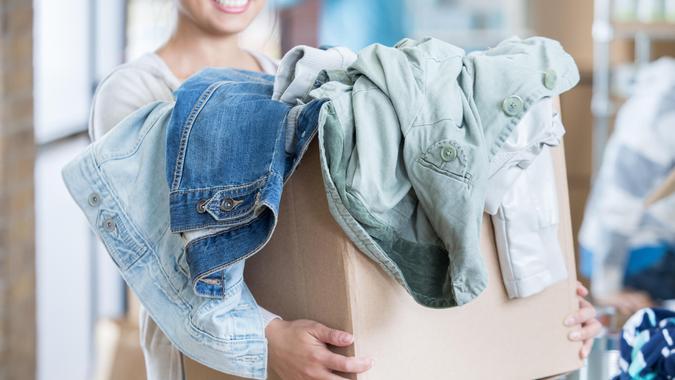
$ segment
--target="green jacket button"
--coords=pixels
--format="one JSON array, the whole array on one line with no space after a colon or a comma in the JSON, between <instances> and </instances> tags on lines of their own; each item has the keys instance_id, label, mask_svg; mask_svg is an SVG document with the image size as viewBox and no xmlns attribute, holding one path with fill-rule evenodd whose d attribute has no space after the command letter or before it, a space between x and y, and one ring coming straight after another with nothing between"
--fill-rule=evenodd
<instances>
[{"instance_id":1,"label":"green jacket button","mask_svg":"<svg viewBox=\"0 0 675 380\"><path fill-rule=\"evenodd\" d=\"M452 161L457 157L457 153L455 148L452 146L444 146L441 150L441 159L446 162L448 162Z\"/></svg>"},{"instance_id":2,"label":"green jacket button","mask_svg":"<svg viewBox=\"0 0 675 380\"><path fill-rule=\"evenodd\" d=\"M509 116L516 117L514 116L519 116L522 114L524 107L524 102L519 96L513 95L506 98L503 103L502 107L504 112Z\"/></svg>"},{"instance_id":3,"label":"green jacket button","mask_svg":"<svg viewBox=\"0 0 675 380\"><path fill-rule=\"evenodd\" d=\"M547 89L552 90L556 89L557 81L558 77L556 71L552 69L550 69L545 72L544 77L544 85Z\"/></svg>"}]
</instances>

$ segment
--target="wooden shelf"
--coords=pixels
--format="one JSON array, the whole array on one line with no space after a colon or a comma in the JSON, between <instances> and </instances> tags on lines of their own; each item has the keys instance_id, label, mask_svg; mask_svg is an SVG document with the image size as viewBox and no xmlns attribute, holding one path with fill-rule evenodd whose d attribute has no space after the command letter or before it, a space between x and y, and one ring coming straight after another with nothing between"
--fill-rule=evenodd
<instances>
[{"instance_id":1,"label":"wooden shelf","mask_svg":"<svg viewBox=\"0 0 675 380\"><path fill-rule=\"evenodd\" d=\"M617 37L630 38L639 33L644 33L650 37L658 39L671 39L675 40L675 23L671 22L656 22L652 23L636 22L614 22L613 25L614 30Z\"/></svg>"}]
</instances>

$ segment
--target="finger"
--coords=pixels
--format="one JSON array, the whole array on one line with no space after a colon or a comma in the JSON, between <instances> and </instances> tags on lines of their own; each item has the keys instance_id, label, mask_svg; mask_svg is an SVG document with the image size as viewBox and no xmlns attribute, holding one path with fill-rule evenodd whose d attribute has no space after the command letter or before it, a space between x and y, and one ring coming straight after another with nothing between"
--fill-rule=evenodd
<instances>
[{"instance_id":1,"label":"finger","mask_svg":"<svg viewBox=\"0 0 675 380\"><path fill-rule=\"evenodd\" d=\"M580 282L578 280L577 284L577 288L576 290L578 295L582 297L586 297L589 293L588 289Z\"/></svg>"},{"instance_id":2,"label":"finger","mask_svg":"<svg viewBox=\"0 0 675 380\"><path fill-rule=\"evenodd\" d=\"M585 341L593 338L600 332L601 325L598 320L592 319L594 320L589 321L585 326L580 329L573 331L568 334L568 338L572 341Z\"/></svg>"},{"instance_id":3,"label":"finger","mask_svg":"<svg viewBox=\"0 0 675 380\"><path fill-rule=\"evenodd\" d=\"M353 343L353 338L352 334L342 331L330 328L318 323L313 329L313 336L322 342L335 346L343 347L347 346Z\"/></svg>"},{"instance_id":4,"label":"finger","mask_svg":"<svg viewBox=\"0 0 675 380\"><path fill-rule=\"evenodd\" d=\"M581 315L582 313L584 318L581 318L580 321L582 323L587 321L588 320L596 318L597 314L597 312L594 306L587 300L582 298L581 300L580 298L580 307L579 312Z\"/></svg>"},{"instance_id":5,"label":"finger","mask_svg":"<svg viewBox=\"0 0 675 380\"><path fill-rule=\"evenodd\" d=\"M362 358L348 357L330 352L320 361L323 365L332 370L350 374L358 374L366 371L372 367L372 359L368 358Z\"/></svg>"},{"instance_id":6,"label":"finger","mask_svg":"<svg viewBox=\"0 0 675 380\"><path fill-rule=\"evenodd\" d=\"M581 349L580 354L581 359L584 359L588 357L591 351L593 346L594 340L591 339L584 342Z\"/></svg>"},{"instance_id":7,"label":"finger","mask_svg":"<svg viewBox=\"0 0 675 380\"><path fill-rule=\"evenodd\" d=\"M586 321L595 318L596 311L594 307L587 300L580 298L579 301L579 305L580 307L578 311L570 315L565 319L564 324L566 326L572 326L581 324Z\"/></svg>"}]
</instances>

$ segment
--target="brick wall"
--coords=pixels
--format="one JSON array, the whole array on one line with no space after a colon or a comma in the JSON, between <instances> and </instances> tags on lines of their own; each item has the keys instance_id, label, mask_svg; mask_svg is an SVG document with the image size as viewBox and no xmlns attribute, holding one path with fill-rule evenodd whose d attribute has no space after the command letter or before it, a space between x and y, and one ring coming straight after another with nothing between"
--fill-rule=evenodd
<instances>
[{"instance_id":1,"label":"brick wall","mask_svg":"<svg viewBox=\"0 0 675 380\"><path fill-rule=\"evenodd\" d=\"M33 139L33 104L32 29L33 23L32 0L0 0L0 380L29 380L35 378L35 353L36 349L35 302L34 185L33 174L35 151Z\"/></svg>"}]
</instances>

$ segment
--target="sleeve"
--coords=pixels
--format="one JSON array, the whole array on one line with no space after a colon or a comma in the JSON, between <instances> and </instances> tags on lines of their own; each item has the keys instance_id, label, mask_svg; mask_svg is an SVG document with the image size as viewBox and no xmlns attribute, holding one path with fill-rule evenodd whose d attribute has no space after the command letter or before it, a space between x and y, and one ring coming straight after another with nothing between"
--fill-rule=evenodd
<instances>
[{"instance_id":1,"label":"sleeve","mask_svg":"<svg viewBox=\"0 0 675 380\"><path fill-rule=\"evenodd\" d=\"M546 98L527 112L504 145L504 149L497 154L491 163L489 185L485 209L492 217L499 260L505 287L510 298L522 298L538 293L554 283L567 277L566 266L558 238L559 211L554 169L549 146L559 145L564 131L560 115L554 111L552 98Z\"/></svg>"},{"instance_id":2,"label":"sleeve","mask_svg":"<svg viewBox=\"0 0 675 380\"><path fill-rule=\"evenodd\" d=\"M282 319L281 317L271 312L260 306L259 305L259 309L263 320L263 324L265 328L272 320L277 319Z\"/></svg>"},{"instance_id":3,"label":"sleeve","mask_svg":"<svg viewBox=\"0 0 675 380\"><path fill-rule=\"evenodd\" d=\"M485 141L493 154L499 151L518 121L543 98L557 96L571 89L578 83L580 78L578 69L574 60L557 41L539 37L534 37L523 40L515 37L504 41L490 50L471 53L464 57L464 91L472 97L477 107L477 111L485 132Z\"/></svg>"},{"instance_id":4,"label":"sleeve","mask_svg":"<svg viewBox=\"0 0 675 380\"><path fill-rule=\"evenodd\" d=\"M158 100L166 100L171 98L171 92L167 86L162 86L160 81L153 73L137 68L121 68L114 71L99 84L93 99L89 122L89 133L92 141L101 137L127 116L145 105Z\"/></svg>"},{"instance_id":5,"label":"sleeve","mask_svg":"<svg viewBox=\"0 0 675 380\"><path fill-rule=\"evenodd\" d=\"M540 292L555 283L567 277L566 265L558 238L559 212L555 179L550 149L545 149L517 179L504 197L496 213L491 218L494 229L500 267L509 298L524 298Z\"/></svg>"}]
</instances>

